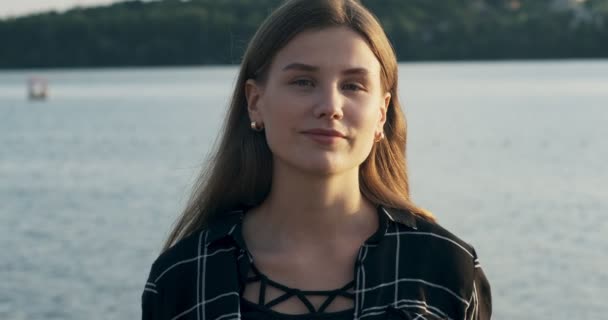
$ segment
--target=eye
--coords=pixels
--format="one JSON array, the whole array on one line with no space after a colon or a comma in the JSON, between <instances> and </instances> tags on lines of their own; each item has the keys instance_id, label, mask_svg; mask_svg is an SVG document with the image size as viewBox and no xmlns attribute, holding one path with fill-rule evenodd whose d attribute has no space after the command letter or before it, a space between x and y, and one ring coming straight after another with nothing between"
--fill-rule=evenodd
<instances>
[{"instance_id":1,"label":"eye","mask_svg":"<svg viewBox=\"0 0 608 320\"><path fill-rule=\"evenodd\" d=\"M293 81L290 83L299 87L314 87L314 82L308 79L298 79Z\"/></svg>"},{"instance_id":2,"label":"eye","mask_svg":"<svg viewBox=\"0 0 608 320\"><path fill-rule=\"evenodd\" d=\"M356 91L360 91L364 89L360 84L354 83L349 83L344 85L343 84L343 89L347 90Z\"/></svg>"}]
</instances>

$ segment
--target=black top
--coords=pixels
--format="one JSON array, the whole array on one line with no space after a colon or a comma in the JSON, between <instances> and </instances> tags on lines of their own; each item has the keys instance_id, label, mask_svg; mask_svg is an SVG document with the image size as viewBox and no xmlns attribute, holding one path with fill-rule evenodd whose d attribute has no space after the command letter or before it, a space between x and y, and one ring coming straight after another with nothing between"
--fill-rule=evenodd
<instances>
[{"instance_id":1,"label":"black top","mask_svg":"<svg viewBox=\"0 0 608 320\"><path fill-rule=\"evenodd\" d=\"M257 304L247 300L241 297L241 318L244 320L262 320L266 319L281 320L324 320L328 319L337 320L351 320L353 317L354 309L350 309L336 312L327 312L326 309L334 302L336 297L341 296L354 300L355 296L351 291L355 286L355 281L350 282L344 286L335 290L309 291L294 289L274 281L263 274L254 265L250 265L254 275L246 279L245 286L249 284L259 282L259 299ZM296 299L308 309L308 313L298 314L286 314L275 311L271 308L291 299ZM272 287L277 289L283 293L277 297L266 301L266 291L267 287ZM323 303L317 309L308 298L311 296L321 296L326 298Z\"/></svg>"},{"instance_id":2,"label":"black top","mask_svg":"<svg viewBox=\"0 0 608 320\"><path fill-rule=\"evenodd\" d=\"M294 315L276 312L270 309L260 309L259 305L253 303L244 299L241 299L241 319L246 320L353 320L353 309L335 312L328 312Z\"/></svg>"},{"instance_id":3,"label":"black top","mask_svg":"<svg viewBox=\"0 0 608 320\"><path fill-rule=\"evenodd\" d=\"M326 312L326 308L330 306L339 295L354 301L354 293L352 293L355 284L354 280L342 287L334 290L312 291L306 291L288 287L272 280L258 270L253 263L250 269L253 275L244 279L244 284L243 289L248 285L252 283L259 283L259 300L257 304L241 298L241 316L243 320L262 320L266 319L281 320L324 320L328 319L337 320L352 320L354 311L354 308L336 312ZM308 313L298 314L286 314L275 311L271 308L291 299L296 299L308 309ZM267 287L274 287L283 293L275 298L266 301L266 291ZM324 302L316 309L313 303L307 298L311 296L320 296L325 297Z\"/></svg>"},{"instance_id":4,"label":"black top","mask_svg":"<svg viewBox=\"0 0 608 320\"><path fill-rule=\"evenodd\" d=\"M379 228L360 248L355 264L354 309L349 318L370 320L389 319L468 319L484 320L491 318L491 299L490 286L480 265L475 250L471 246L437 224L403 210L379 207ZM226 212L211 223L208 228L188 236L160 255L153 264L142 297L142 320L161 319L215 319L219 320L242 319L247 306L241 297L241 293L253 261L240 236L243 211Z\"/></svg>"}]
</instances>

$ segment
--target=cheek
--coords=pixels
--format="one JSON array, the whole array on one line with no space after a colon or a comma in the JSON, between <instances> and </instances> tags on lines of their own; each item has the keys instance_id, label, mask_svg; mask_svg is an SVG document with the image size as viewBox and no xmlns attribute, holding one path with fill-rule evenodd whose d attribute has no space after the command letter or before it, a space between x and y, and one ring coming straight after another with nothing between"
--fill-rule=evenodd
<instances>
[{"instance_id":1,"label":"cheek","mask_svg":"<svg viewBox=\"0 0 608 320\"><path fill-rule=\"evenodd\" d=\"M282 90L273 90L272 92L268 92L267 98L263 101L262 116L266 125L272 128L280 128L293 127L298 120L302 120L305 116L306 108L306 100L298 97L295 97Z\"/></svg>"},{"instance_id":2,"label":"cheek","mask_svg":"<svg viewBox=\"0 0 608 320\"><path fill-rule=\"evenodd\" d=\"M283 96L279 95L275 95L271 101L264 105L263 116L263 120L266 128L265 131L267 141L272 150L274 147L286 144L292 135L292 131L297 130L296 126L300 117L297 113L299 109L291 102Z\"/></svg>"},{"instance_id":3,"label":"cheek","mask_svg":"<svg viewBox=\"0 0 608 320\"><path fill-rule=\"evenodd\" d=\"M264 120L267 127L272 133L276 130L284 130L292 125L295 120L296 116L293 109L288 105L281 104L281 101L277 100L273 105L268 107L264 116Z\"/></svg>"},{"instance_id":4,"label":"cheek","mask_svg":"<svg viewBox=\"0 0 608 320\"><path fill-rule=\"evenodd\" d=\"M370 131L375 131L378 125L381 118L380 109L376 101L371 102L368 102L364 107L358 106L361 107L353 111L352 118L353 124L360 129L362 133Z\"/></svg>"}]
</instances>

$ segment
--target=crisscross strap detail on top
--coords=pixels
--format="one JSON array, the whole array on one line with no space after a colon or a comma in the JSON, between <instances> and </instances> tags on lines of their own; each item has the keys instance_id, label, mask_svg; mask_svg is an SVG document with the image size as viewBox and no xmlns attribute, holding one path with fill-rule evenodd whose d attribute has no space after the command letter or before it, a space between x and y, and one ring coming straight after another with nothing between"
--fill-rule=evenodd
<instances>
[{"instance_id":1,"label":"crisscross strap detail on top","mask_svg":"<svg viewBox=\"0 0 608 320\"><path fill-rule=\"evenodd\" d=\"M270 279L263 274L252 264L251 269L254 275L246 278L246 284L260 281L260 288L258 305L269 309L293 297L297 297L306 307L310 313L322 313L334 301L336 297L341 296L349 299L354 300L354 293L348 291L354 288L355 284L354 280L342 287L334 290L321 290L317 291L307 290L301 290L287 287ZM267 286L271 286L284 292L282 295L267 302L265 300ZM306 296L327 296L327 298L317 310Z\"/></svg>"}]
</instances>

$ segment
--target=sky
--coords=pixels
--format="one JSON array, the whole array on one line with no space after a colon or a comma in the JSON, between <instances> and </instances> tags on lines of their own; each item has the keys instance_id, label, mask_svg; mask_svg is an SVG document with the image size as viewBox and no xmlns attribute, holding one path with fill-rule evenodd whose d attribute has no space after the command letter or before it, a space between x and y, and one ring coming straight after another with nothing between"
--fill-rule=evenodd
<instances>
[{"instance_id":1,"label":"sky","mask_svg":"<svg viewBox=\"0 0 608 320\"><path fill-rule=\"evenodd\" d=\"M77 6L90 6L110 4L121 0L0 0L0 18L5 18L11 16L18 16L38 12L53 10L62 11Z\"/></svg>"}]
</instances>

